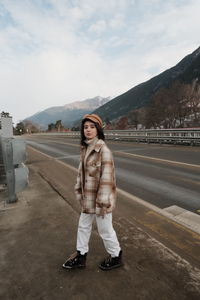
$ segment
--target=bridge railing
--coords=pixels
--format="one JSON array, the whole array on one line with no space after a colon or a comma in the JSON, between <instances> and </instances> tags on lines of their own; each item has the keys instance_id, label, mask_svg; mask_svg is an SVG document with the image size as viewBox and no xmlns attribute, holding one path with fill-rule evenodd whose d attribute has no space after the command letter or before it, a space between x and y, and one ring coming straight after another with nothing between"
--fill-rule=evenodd
<instances>
[{"instance_id":1,"label":"bridge railing","mask_svg":"<svg viewBox=\"0 0 200 300\"><path fill-rule=\"evenodd\" d=\"M200 145L200 128L186 129L159 129L137 130L105 130L104 132L107 140L115 140L130 141L139 142L152 143L183 144L196 145ZM68 132L40 133L41 136L42 134L49 135L62 135L67 136L73 138L80 138L80 131L70 131Z\"/></svg>"}]
</instances>

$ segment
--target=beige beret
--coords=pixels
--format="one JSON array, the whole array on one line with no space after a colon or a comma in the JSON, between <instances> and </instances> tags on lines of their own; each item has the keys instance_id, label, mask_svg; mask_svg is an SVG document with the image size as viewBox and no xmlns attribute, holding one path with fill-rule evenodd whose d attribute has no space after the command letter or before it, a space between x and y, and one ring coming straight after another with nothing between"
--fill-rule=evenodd
<instances>
[{"instance_id":1,"label":"beige beret","mask_svg":"<svg viewBox=\"0 0 200 300\"><path fill-rule=\"evenodd\" d=\"M87 114L83 117L82 121L86 119L92 120L91 121L99 124L101 128L103 127L103 123L101 119L98 115L94 114Z\"/></svg>"}]
</instances>

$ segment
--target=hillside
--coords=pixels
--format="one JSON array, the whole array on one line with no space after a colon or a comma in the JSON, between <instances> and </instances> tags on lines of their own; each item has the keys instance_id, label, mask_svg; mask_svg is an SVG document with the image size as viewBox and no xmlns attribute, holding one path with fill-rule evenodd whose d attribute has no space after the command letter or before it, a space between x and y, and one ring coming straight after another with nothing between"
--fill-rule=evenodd
<instances>
[{"instance_id":1,"label":"hillside","mask_svg":"<svg viewBox=\"0 0 200 300\"><path fill-rule=\"evenodd\" d=\"M111 100L109 99L111 98L105 98L98 96L97 97L88 99L82 101L78 101L62 106L51 107L45 110L35 114L25 119L24 121L30 121L34 123L39 125L43 128L46 129L50 123L54 123L58 120L61 120L63 125L67 128L73 126L73 125L75 121L81 119L84 114L89 113L101 106Z\"/></svg>"},{"instance_id":2,"label":"hillside","mask_svg":"<svg viewBox=\"0 0 200 300\"><path fill-rule=\"evenodd\" d=\"M164 88L168 88L177 80L187 83L193 82L191 81L196 78L200 79L200 47L189 55L184 58L175 66L167 70L147 81L136 86L129 90L125 93L114 98L108 103L104 104L93 112L99 114L104 120L112 120L128 114L132 110L147 106L151 101L152 98L159 89Z\"/></svg>"}]
</instances>

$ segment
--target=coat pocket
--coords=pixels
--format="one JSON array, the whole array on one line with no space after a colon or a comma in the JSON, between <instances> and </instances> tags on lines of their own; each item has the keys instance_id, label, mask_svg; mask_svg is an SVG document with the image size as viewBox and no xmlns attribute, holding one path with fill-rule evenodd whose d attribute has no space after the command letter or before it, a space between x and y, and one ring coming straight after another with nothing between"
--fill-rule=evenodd
<instances>
[{"instance_id":1,"label":"coat pocket","mask_svg":"<svg viewBox=\"0 0 200 300\"><path fill-rule=\"evenodd\" d=\"M95 162L91 162L88 168L88 170L89 176L94 177L100 173L100 167L101 167L100 163L98 163L94 161Z\"/></svg>"}]
</instances>

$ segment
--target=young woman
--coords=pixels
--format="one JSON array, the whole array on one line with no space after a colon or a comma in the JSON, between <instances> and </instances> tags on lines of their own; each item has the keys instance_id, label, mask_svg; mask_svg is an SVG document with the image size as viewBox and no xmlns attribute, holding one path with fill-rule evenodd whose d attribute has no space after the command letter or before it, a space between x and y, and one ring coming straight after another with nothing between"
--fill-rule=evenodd
<instances>
[{"instance_id":1,"label":"young woman","mask_svg":"<svg viewBox=\"0 0 200 300\"><path fill-rule=\"evenodd\" d=\"M109 255L106 259L101 262L99 266L102 270L110 270L122 266L122 252L114 229L112 223L112 212L115 206L116 198L116 189L115 172L113 158L111 152L104 142L103 124L101 118L95 114L88 114L83 117L81 128L81 149L80 162L78 170L77 181L75 187L75 194L78 201L80 201L82 211L80 217L78 226L76 252L70 256L68 260L63 264L63 268L69 269L76 268L84 268L86 265L86 259L89 248L88 246L92 228L92 224L95 218L97 224L98 232L102 239L106 250Z\"/></svg>"}]
</instances>

